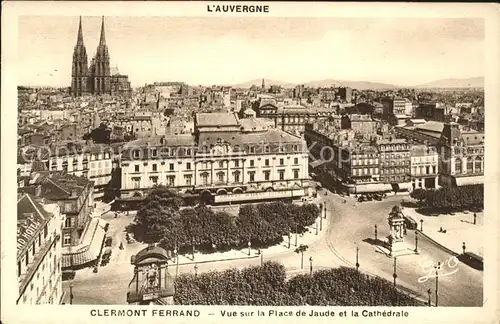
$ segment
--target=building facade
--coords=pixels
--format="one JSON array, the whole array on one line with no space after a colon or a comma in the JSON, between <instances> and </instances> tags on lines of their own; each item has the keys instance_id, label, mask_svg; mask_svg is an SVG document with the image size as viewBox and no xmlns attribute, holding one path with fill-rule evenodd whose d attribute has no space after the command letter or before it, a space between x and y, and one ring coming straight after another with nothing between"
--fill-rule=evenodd
<instances>
[{"instance_id":1,"label":"building facade","mask_svg":"<svg viewBox=\"0 0 500 324\"><path fill-rule=\"evenodd\" d=\"M287 132L302 136L305 131L305 124L313 122L317 120L327 119L334 114L334 110L327 108L320 108L312 107L308 108L300 105L278 105L274 102L269 100L259 100L254 103L254 109L258 118L268 118L273 120L276 128L280 129Z\"/></svg>"},{"instance_id":2,"label":"building facade","mask_svg":"<svg viewBox=\"0 0 500 324\"><path fill-rule=\"evenodd\" d=\"M122 183L121 198L141 197L153 186L162 184L178 189L181 193L200 196L202 200L217 204L222 203L246 201L257 201L288 198L293 199L304 196L309 185L308 178L308 156L304 141L297 137L279 130L259 126L259 118L250 123L243 119L239 120L235 114L216 113L196 114L194 135L186 134L155 137L135 141L127 144L122 155Z\"/></svg>"},{"instance_id":3,"label":"building facade","mask_svg":"<svg viewBox=\"0 0 500 324\"><path fill-rule=\"evenodd\" d=\"M111 95L118 94L127 96L131 96L131 88L128 80L128 76L119 74L117 71L112 73L109 53L105 38L104 17L102 19L101 33L99 44L97 48L95 57L91 61L90 65L88 65L88 59L86 49L84 44L81 17L80 18L77 42L73 50L71 85L71 94L74 96L81 96L87 94L91 94L102 95L107 94Z\"/></svg>"},{"instance_id":4,"label":"building facade","mask_svg":"<svg viewBox=\"0 0 500 324\"><path fill-rule=\"evenodd\" d=\"M71 144L52 146L50 150L43 152L42 148L37 148L33 146L24 151L21 150L18 159L18 174L21 176L28 176L34 171L62 171L67 174L86 178L94 182L94 193L96 198L101 198L105 195L105 190L111 180L113 168L117 167L117 162L119 154L111 146L98 144L92 145ZM34 169L33 164L38 166Z\"/></svg>"},{"instance_id":5,"label":"building facade","mask_svg":"<svg viewBox=\"0 0 500 324\"><path fill-rule=\"evenodd\" d=\"M61 257L61 226L64 219L57 204L53 203L44 203L29 194L22 194L18 197L17 208L17 266L18 292L16 304L60 304L63 295L62 284Z\"/></svg>"},{"instance_id":6,"label":"building facade","mask_svg":"<svg viewBox=\"0 0 500 324\"><path fill-rule=\"evenodd\" d=\"M439 168L439 156L436 147L421 145L412 145L410 150L411 162L410 164L411 168L411 177L412 189L436 189L438 184Z\"/></svg>"},{"instance_id":7,"label":"building facade","mask_svg":"<svg viewBox=\"0 0 500 324\"><path fill-rule=\"evenodd\" d=\"M480 184L484 183L484 134L476 131L461 131L458 124L454 123L445 123L440 141L441 151L441 156L440 165L441 175L439 181L442 186L458 186L472 184Z\"/></svg>"}]
</instances>

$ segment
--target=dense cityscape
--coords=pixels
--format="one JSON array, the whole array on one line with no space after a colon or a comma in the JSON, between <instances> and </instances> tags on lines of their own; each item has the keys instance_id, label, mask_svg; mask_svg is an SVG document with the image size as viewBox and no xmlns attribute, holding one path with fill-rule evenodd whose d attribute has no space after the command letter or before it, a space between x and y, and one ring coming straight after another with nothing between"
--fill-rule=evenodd
<instances>
[{"instance_id":1,"label":"dense cityscape","mask_svg":"<svg viewBox=\"0 0 500 324\"><path fill-rule=\"evenodd\" d=\"M483 306L484 119L486 114L483 87L355 88L344 84L306 85L285 85L263 78L244 87L227 85L197 86L174 80L159 80L134 88L125 70L112 65L103 16L96 55L89 61L80 17L72 59L71 80L65 88L18 86L17 225L17 304L259 305L412 306Z\"/></svg>"}]
</instances>

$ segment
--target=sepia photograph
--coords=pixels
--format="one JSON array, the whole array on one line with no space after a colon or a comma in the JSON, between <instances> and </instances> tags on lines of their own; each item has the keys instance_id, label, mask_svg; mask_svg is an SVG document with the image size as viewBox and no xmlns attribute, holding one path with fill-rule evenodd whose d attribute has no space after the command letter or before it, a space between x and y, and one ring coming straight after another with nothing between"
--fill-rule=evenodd
<instances>
[{"instance_id":1,"label":"sepia photograph","mask_svg":"<svg viewBox=\"0 0 500 324\"><path fill-rule=\"evenodd\" d=\"M350 317L408 317L409 308L482 307L486 302L484 264L498 261L485 251L499 239L490 235L484 188L490 180L484 170L494 167L486 158L485 120L491 109L485 97L487 61L486 25L484 17L393 17L265 16L273 11L273 4L224 5L196 3L203 15L188 16L115 14L110 13L21 15L17 18L16 81L17 108L8 108L16 120L16 145L2 152L2 160L16 158L16 205L11 201L10 213L17 208L16 250L2 238L2 249L15 250L17 289L8 294L15 305L109 305L90 310L90 317L127 316L147 310L122 306L152 305L153 316L200 316L200 309L173 307L191 305L272 306L261 313L268 318L301 315L292 308L281 309L276 306L302 307L304 317L338 317L342 306L379 306L345 312ZM221 317L259 316L260 309L245 308L248 314L230 309L215 314ZM15 188L2 186L2 194Z\"/></svg>"}]
</instances>

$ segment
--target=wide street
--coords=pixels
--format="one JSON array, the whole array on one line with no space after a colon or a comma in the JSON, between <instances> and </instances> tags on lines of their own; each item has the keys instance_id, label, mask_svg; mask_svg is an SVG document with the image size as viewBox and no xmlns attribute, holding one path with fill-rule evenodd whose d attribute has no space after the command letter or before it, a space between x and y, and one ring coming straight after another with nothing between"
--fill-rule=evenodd
<instances>
[{"instance_id":1,"label":"wide street","mask_svg":"<svg viewBox=\"0 0 500 324\"><path fill-rule=\"evenodd\" d=\"M374 225L378 225L378 237L381 241L390 233L387 221L388 214L393 206L400 203L402 198L408 199L408 196L389 196L386 200L358 203L352 198L345 198L347 202L343 203L344 198L329 192L328 195L320 194L317 200L327 204L328 226L323 228L323 232L304 254L304 269L309 267L308 259L312 256L314 269L344 266L353 266L356 262L356 246L358 246L360 270L366 273L382 277L392 282L394 265L393 259L387 256L373 245ZM426 281L419 284L418 279L429 274L425 269L430 265L434 274L433 266L439 261L443 264L438 283L439 306L482 306L482 272L475 270L460 262L448 261L452 256L420 235L418 245L419 255L411 253L398 257L396 267L398 285L416 293L427 301L427 290L431 289L432 293L431 297L433 305L435 301L435 278L431 277ZM101 268L96 275L89 269L78 271L73 284L74 304L126 304L126 292L134 270L130 264L130 257L145 246L138 243L126 244L123 229L134 217L125 215L115 219L108 214L110 225L109 234L114 236L113 243L113 254L109 264ZM259 258L198 264L198 273L233 268L243 268L247 266L261 264ZM264 260L272 260L284 264L288 271L300 270L300 256L295 253L292 245L292 249L283 249L280 253L268 254L264 253ZM414 232L409 230L405 240L413 250L415 241ZM179 273L194 272L193 264L179 266ZM120 239L124 242L125 250L118 250ZM67 280L64 284L65 291L70 286ZM170 273L175 275L175 267L171 267ZM444 276L454 271L452 275Z\"/></svg>"}]
</instances>

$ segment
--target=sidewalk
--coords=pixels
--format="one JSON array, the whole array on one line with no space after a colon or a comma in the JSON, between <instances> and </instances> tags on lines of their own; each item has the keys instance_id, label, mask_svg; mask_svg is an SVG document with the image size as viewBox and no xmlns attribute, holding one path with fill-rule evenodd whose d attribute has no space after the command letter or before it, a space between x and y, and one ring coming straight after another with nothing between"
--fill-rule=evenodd
<instances>
[{"instance_id":1,"label":"sidewalk","mask_svg":"<svg viewBox=\"0 0 500 324\"><path fill-rule=\"evenodd\" d=\"M200 253L195 252L194 261L191 254L179 255L179 265L186 265L198 263L203 263L225 261L248 259L256 258L260 257L259 250L251 247L249 255L248 247L240 250L232 250L225 252L216 252L208 254ZM319 230L320 219L318 218L316 222L318 229L318 235L316 235L316 229L315 224L307 228L309 230L302 234L297 235L297 245L306 245L310 246L320 239L325 234L328 224L328 220L324 218L322 220L322 231ZM288 247L288 236L283 236L283 241L279 244L266 248L260 250L264 259L270 256L293 251L298 247L295 245L295 234L291 234L290 249Z\"/></svg>"},{"instance_id":2,"label":"sidewalk","mask_svg":"<svg viewBox=\"0 0 500 324\"><path fill-rule=\"evenodd\" d=\"M437 243L458 254L463 254L462 243L465 242L466 250L482 256L484 251L484 243L482 238L483 228L483 212L477 212L476 225L473 224L473 213L455 213L455 215L441 214L438 216L426 216L418 213L415 209L411 208L405 207L403 212L417 221L419 231L421 225L420 220L423 219L423 234L427 236ZM439 232L440 228L446 230L446 233Z\"/></svg>"}]
</instances>

